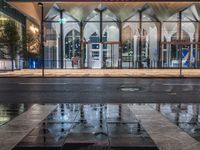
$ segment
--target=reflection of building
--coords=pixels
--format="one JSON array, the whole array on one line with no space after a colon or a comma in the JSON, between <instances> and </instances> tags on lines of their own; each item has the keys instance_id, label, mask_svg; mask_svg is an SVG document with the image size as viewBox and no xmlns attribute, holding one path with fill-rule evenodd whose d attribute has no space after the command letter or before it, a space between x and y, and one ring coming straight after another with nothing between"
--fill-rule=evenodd
<instances>
[{"instance_id":1,"label":"reflection of building","mask_svg":"<svg viewBox=\"0 0 200 150\"><path fill-rule=\"evenodd\" d=\"M180 48L184 49L187 48L189 49L188 57L189 65L183 65L183 67L199 67L200 31L200 22L200 7L199 3L183 2L164 3L130 2L108 2L55 2L44 2L44 27L45 31L44 35L45 41L45 68L72 68L71 59L76 56L80 57L79 65L76 67L89 68L156 68L179 67L181 55ZM23 2L21 5L33 7L37 10L40 9L36 3L29 2L27 3ZM175 41L178 40L186 40L185 44L180 46ZM20 9L20 4L20 2L10 2ZM38 16L33 13L33 17ZM30 11L26 14L30 15Z\"/></svg>"}]
</instances>

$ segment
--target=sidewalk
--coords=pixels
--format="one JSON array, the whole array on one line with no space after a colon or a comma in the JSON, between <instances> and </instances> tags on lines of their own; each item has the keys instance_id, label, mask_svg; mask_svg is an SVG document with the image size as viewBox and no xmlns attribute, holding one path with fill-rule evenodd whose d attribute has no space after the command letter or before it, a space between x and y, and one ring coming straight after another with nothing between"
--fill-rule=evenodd
<instances>
[{"instance_id":1,"label":"sidewalk","mask_svg":"<svg viewBox=\"0 0 200 150\"><path fill-rule=\"evenodd\" d=\"M159 150L199 150L200 148L200 143L195 139L171 122L161 114L157 111L147 105L130 105L128 106L137 119L140 120L142 125L153 140L157 146Z\"/></svg>"},{"instance_id":2,"label":"sidewalk","mask_svg":"<svg viewBox=\"0 0 200 150\"><path fill-rule=\"evenodd\" d=\"M46 78L47 77L173 77L179 77L180 73L180 69L45 69L44 73ZM25 69L21 70L17 70L13 72L12 71L4 72L0 72L0 77L42 77L42 70L40 69L33 70L29 69ZM183 68L182 73L185 77L200 77L200 69L184 69Z\"/></svg>"},{"instance_id":3,"label":"sidewalk","mask_svg":"<svg viewBox=\"0 0 200 150\"><path fill-rule=\"evenodd\" d=\"M35 104L27 111L18 116L6 124L0 127L0 150L10 150L14 148L28 133L30 133L33 128L34 128L42 121L55 109L56 109L57 105L45 105Z\"/></svg>"}]
</instances>

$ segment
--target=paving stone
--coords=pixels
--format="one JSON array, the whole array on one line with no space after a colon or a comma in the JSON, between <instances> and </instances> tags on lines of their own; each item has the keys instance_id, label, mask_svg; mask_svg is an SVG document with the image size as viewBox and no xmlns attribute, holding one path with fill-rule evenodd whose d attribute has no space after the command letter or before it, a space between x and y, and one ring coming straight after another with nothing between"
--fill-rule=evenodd
<instances>
[{"instance_id":1,"label":"paving stone","mask_svg":"<svg viewBox=\"0 0 200 150\"><path fill-rule=\"evenodd\" d=\"M129 105L130 110L131 110L138 120L140 120L142 125L160 150L199 150L200 148L200 143L193 138L174 124L172 123L162 115L162 114L155 110L151 107L147 105Z\"/></svg>"},{"instance_id":2,"label":"paving stone","mask_svg":"<svg viewBox=\"0 0 200 150\"><path fill-rule=\"evenodd\" d=\"M42 121L58 106L56 105L43 105L35 104L28 110L12 120L4 125L0 127L0 150L10 150L16 146L26 135ZM34 112L38 111L37 112L37 113ZM34 119L34 120L31 119L35 118Z\"/></svg>"}]
</instances>

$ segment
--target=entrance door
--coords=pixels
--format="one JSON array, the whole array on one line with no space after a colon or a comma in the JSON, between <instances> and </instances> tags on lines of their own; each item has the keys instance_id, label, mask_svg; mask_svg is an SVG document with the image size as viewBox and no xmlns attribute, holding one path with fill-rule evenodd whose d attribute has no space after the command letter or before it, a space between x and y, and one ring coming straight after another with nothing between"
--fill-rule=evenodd
<instances>
[{"instance_id":1,"label":"entrance door","mask_svg":"<svg viewBox=\"0 0 200 150\"><path fill-rule=\"evenodd\" d=\"M85 60L85 67L97 69L104 68L118 68L119 64L119 44L117 43L86 43Z\"/></svg>"},{"instance_id":2,"label":"entrance door","mask_svg":"<svg viewBox=\"0 0 200 150\"><path fill-rule=\"evenodd\" d=\"M119 61L119 43L117 42L106 42L108 43L104 43L103 46L103 67L106 68L118 68L120 62Z\"/></svg>"},{"instance_id":3,"label":"entrance door","mask_svg":"<svg viewBox=\"0 0 200 150\"><path fill-rule=\"evenodd\" d=\"M163 68L168 67L169 67L169 59L168 50L166 49L162 49L162 66Z\"/></svg>"},{"instance_id":4,"label":"entrance door","mask_svg":"<svg viewBox=\"0 0 200 150\"><path fill-rule=\"evenodd\" d=\"M90 63L90 68L94 68L99 69L97 68L102 68L102 54L101 45L103 44L97 43L91 43L90 46L90 57L89 55Z\"/></svg>"}]
</instances>

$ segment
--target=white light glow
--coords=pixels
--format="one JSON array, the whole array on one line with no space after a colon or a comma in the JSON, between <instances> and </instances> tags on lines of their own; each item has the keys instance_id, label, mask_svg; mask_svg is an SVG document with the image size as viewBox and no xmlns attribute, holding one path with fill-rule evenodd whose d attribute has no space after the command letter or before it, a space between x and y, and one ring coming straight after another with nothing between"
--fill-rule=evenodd
<instances>
[{"instance_id":1,"label":"white light glow","mask_svg":"<svg viewBox=\"0 0 200 150\"><path fill-rule=\"evenodd\" d=\"M39 30L39 29L33 25L32 24L29 28L34 34L40 31Z\"/></svg>"}]
</instances>

